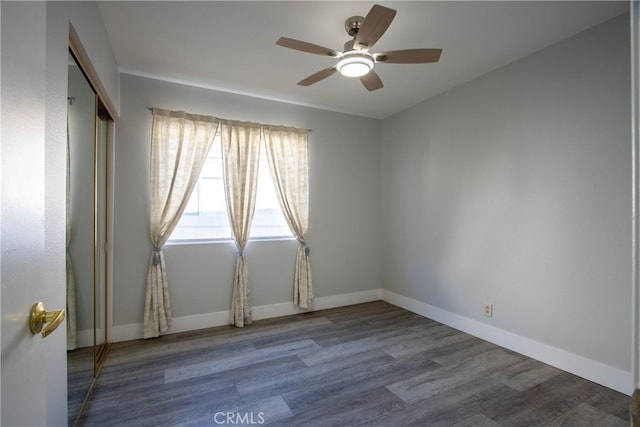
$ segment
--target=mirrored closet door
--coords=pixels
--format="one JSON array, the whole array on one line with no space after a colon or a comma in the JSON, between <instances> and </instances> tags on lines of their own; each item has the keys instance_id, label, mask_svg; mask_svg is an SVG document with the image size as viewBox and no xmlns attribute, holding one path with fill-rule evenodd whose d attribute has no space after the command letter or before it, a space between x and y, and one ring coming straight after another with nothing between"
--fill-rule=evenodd
<instances>
[{"instance_id":1,"label":"mirrored closet door","mask_svg":"<svg viewBox=\"0 0 640 427\"><path fill-rule=\"evenodd\" d=\"M109 349L107 338L107 254L106 249L108 230L107 212L108 204L107 154L110 117L74 55L70 50L68 65L67 152L67 341L69 422L71 426L77 422L90 396Z\"/></svg>"}]
</instances>

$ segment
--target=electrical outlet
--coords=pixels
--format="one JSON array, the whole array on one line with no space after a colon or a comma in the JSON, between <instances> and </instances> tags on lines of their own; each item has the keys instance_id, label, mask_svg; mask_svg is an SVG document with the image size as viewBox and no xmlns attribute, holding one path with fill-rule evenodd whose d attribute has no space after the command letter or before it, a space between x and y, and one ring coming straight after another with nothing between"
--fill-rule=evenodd
<instances>
[{"instance_id":1,"label":"electrical outlet","mask_svg":"<svg viewBox=\"0 0 640 427\"><path fill-rule=\"evenodd\" d=\"M489 317L491 318L493 314L493 304L489 303L485 303L483 307L484 309L483 314L484 312L484 316Z\"/></svg>"}]
</instances>

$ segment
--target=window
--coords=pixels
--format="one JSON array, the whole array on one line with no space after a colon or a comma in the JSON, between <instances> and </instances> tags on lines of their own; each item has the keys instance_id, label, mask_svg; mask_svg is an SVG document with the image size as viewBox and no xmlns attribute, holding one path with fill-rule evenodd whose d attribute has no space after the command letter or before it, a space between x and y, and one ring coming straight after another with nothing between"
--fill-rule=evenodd
<instances>
[{"instance_id":1,"label":"window","mask_svg":"<svg viewBox=\"0 0 640 427\"><path fill-rule=\"evenodd\" d=\"M232 233L228 217L223 182L221 143L220 135L217 134L202 170L197 184L193 191L182 217L171 236L170 241L219 240L228 240L232 238ZM250 233L250 238L272 238L293 237L282 212L270 172L266 151L263 143L261 143L255 212Z\"/></svg>"}]
</instances>

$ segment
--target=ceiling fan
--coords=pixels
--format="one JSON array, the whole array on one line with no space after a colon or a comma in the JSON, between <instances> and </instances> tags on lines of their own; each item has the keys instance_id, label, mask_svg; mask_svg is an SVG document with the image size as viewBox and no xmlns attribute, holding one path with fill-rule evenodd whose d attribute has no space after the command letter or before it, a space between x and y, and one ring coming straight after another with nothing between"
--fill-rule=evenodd
<instances>
[{"instance_id":1,"label":"ceiling fan","mask_svg":"<svg viewBox=\"0 0 640 427\"><path fill-rule=\"evenodd\" d=\"M309 53L336 58L336 64L311 75L296 84L303 86L308 86L318 82L338 72L348 77L358 77L367 90L372 91L382 88L383 84L379 76L373 69L375 63L411 64L430 63L438 62L443 49L415 49L397 50L378 53L368 52L386 31L395 17L396 10L375 4L366 16L352 16L345 21L345 31L354 38L344 43L344 50L340 52L318 45L286 37L282 37L276 41L276 45Z\"/></svg>"}]
</instances>

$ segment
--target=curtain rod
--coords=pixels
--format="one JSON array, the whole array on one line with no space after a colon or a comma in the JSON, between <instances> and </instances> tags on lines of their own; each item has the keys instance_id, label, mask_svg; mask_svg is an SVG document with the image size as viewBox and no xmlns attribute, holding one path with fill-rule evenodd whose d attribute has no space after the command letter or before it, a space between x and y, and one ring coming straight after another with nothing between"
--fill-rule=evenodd
<instances>
[{"instance_id":1,"label":"curtain rod","mask_svg":"<svg viewBox=\"0 0 640 427\"><path fill-rule=\"evenodd\" d=\"M151 112L153 112L154 108L155 107L151 107L147 106L148 107L144 107ZM304 129L307 130L309 132L313 132L313 130L311 129ZM284 126L283 124L283 127L287 127L289 126ZM227 120L225 119L220 119L223 120ZM273 125L276 126L278 125Z\"/></svg>"}]
</instances>

